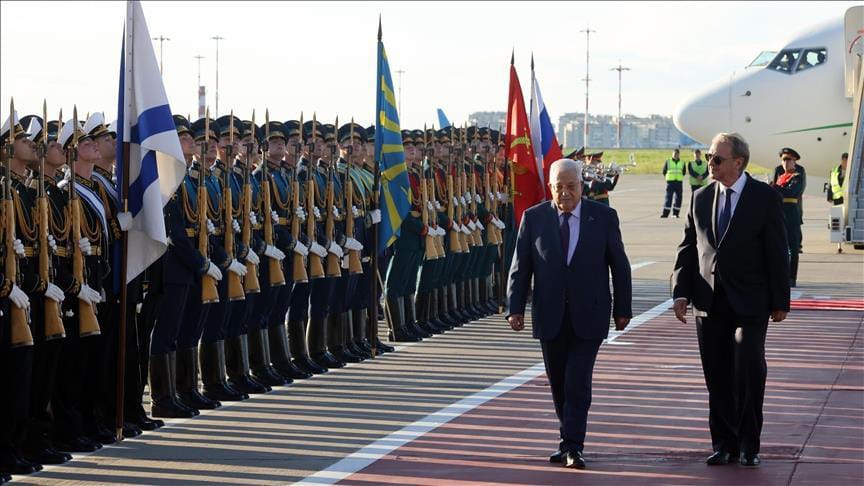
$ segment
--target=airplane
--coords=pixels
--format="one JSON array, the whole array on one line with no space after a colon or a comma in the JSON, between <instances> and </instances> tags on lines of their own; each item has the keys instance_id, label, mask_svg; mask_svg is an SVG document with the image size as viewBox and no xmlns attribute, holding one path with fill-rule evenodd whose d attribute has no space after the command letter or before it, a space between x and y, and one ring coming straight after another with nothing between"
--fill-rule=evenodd
<instances>
[{"instance_id":1,"label":"airplane","mask_svg":"<svg viewBox=\"0 0 864 486\"><path fill-rule=\"evenodd\" d=\"M742 71L733 72L729 77L695 95L682 104L673 118L676 127L697 141L708 145L714 135L720 132L739 132L750 144L751 162L770 168L779 162L778 151L784 147L792 147L801 154L801 162L810 174L827 177L831 169L839 163L841 153L850 151L850 143L853 133L853 98L861 67L861 57L864 52L864 7L849 8L844 16L814 26L795 35L778 50L763 51Z\"/></svg>"}]
</instances>

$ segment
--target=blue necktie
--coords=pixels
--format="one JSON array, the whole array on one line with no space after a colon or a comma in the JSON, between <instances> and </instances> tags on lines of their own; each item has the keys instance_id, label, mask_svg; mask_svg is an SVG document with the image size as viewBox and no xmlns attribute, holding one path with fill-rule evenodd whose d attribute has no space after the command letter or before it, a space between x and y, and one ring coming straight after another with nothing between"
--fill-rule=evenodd
<instances>
[{"instance_id":1,"label":"blue necktie","mask_svg":"<svg viewBox=\"0 0 864 486\"><path fill-rule=\"evenodd\" d=\"M725 205L718 219L717 236L718 241L722 240L728 227L731 217L732 209L732 195L734 192L731 188L727 188L725 192Z\"/></svg>"},{"instance_id":2,"label":"blue necktie","mask_svg":"<svg viewBox=\"0 0 864 486\"><path fill-rule=\"evenodd\" d=\"M560 227L560 235L561 241L564 257L565 264L569 263L568 262L569 244L570 238L570 234L569 219L573 214L568 212L562 214L563 218Z\"/></svg>"}]
</instances>

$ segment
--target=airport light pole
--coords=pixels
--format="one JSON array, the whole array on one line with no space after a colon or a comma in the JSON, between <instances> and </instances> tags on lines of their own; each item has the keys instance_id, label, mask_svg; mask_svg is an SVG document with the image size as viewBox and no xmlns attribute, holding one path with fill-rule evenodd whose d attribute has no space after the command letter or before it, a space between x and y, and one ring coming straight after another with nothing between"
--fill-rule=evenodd
<instances>
[{"instance_id":1,"label":"airport light pole","mask_svg":"<svg viewBox=\"0 0 864 486\"><path fill-rule=\"evenodd\" d=\"M590 62L590 33L597 33L586 24L586 29L579 31L586 33L586 74L584 79L585 83L585 107L583 133L583 145L587 150L588 145L589 125L589 86L590 78L589 74Z\"/></svg>"},{"instance_id":2,"label":"airport light pole","mask_svg":"<svg viewBox=\"0 0 864 486\"><path fill-rule=\"evenodd\" d=\"M622 136L622 123L621 119L622 115L622 72L631 70L630 68L624 67L619 58L619 65L611 69L618 72L618 108L617 131L617 148L621 148Z\"/></svg>"},{"instance_id":3,"label":"airport light pole","mask_svg":"<svg viewBox=\"0 0 864 486\"><path fill-rule=\"evenodd\" d=\"M159 52L160 66L160 74L163 73L163 42L166 41L170 41L170 38L165 37L161 35L160 36L151 38L154 40L158 40L159 42L159 48L160 54Z\"/></svg>"},{"instance_id":4,"label":"airport light pole","mask_svg":"<svg viewBox=\"0 0 864 486\"><path fill-rule=\"evenodd\" d=\"M193 57L197 60L198 70L198 117L200 118L205 116L206 98L206 91L205 87L201 84L201 59L204 59L205 57L199 54Z\"/></svg>"},{"instance_id":5,"label":"airport light pole","mask_svg":"<svg viewBox=\"0 0 864 486\"><path fill-rule=\"evenodd\" d=\"M401 105L401 95L402 75L407 71L400 69L395 72L399 75L398 82L398 99L397 103L398 111L401 117L402 112Z\"/></svg>"},{"instance_id":6,"label":"airport light pole","mask_svg":"<svg viewBox=\"0 0 864 486\"><path fill-rule=\"evenodd\" d=\"M211 37L211 39L216 41L216 66L215 91L215 110L216 118L220 117L219 116L219 42L225 38L218 35Z\"/></svg>"}]
</instances>

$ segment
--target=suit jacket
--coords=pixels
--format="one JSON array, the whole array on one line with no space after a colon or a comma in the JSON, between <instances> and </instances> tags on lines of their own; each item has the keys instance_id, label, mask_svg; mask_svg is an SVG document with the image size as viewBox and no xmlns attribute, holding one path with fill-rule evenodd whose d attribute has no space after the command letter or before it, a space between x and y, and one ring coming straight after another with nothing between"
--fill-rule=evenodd
<instances>
[{"instance_id":1,"label":"suit jacket","mask_svg":"<svg viewBox=\"0 0 864 486\"><path fill-rule=\"evenodd\" d=\"M719 183L714 182L694 192L685 226L683 242L678 246L674 274L673 296L687 298L698 312L710 312L716 285L722 286L730 305L738 316L759 317L767 316L773 310L789 310L790 291L789 282L788 248L780 195L768 185L752 179L749 174L724 237L719 241L715 233L719 192Z\"/></svg>"},{"instance_id":2,"label":"suit jacket","mask_svg":"<svg viewBox=\"0 0 864 486\"><path fill-rule=\"evenodd\" d=\"M524 314L527 297L533 276L532 308L533 336L541 340L551 340L557 336L565 319L571 324L575 337L585 339L605 339L608 335L611 314L620 317L631 317L632 286L630 266L622 242L616 210L583 198L581 210L579 239L569 265L565 265L565 250L561 245L557 210L552 202L543 202L526 210L519 228L508 282L508 314ZM611 268L614 291L614 307L609 287L609 274Z\"/></svg>"}]
</instances>

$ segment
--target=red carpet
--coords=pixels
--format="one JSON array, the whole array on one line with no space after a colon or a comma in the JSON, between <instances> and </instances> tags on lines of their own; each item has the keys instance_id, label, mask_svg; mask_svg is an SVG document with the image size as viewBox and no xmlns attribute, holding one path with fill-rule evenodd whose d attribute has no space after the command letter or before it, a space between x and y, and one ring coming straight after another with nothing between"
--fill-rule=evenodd
<instances>
[{"instance_id":1,"label":"red carpet","mask_svg":"<svg viewBox=\"0 0 864 486\"><path fill-rule=\"evenodd\" d=\"M845 300L817 299L796 299L791 301L791 309L798 310L864 310L864 300L849 299Z\"/></svg>"}]
</instances>

